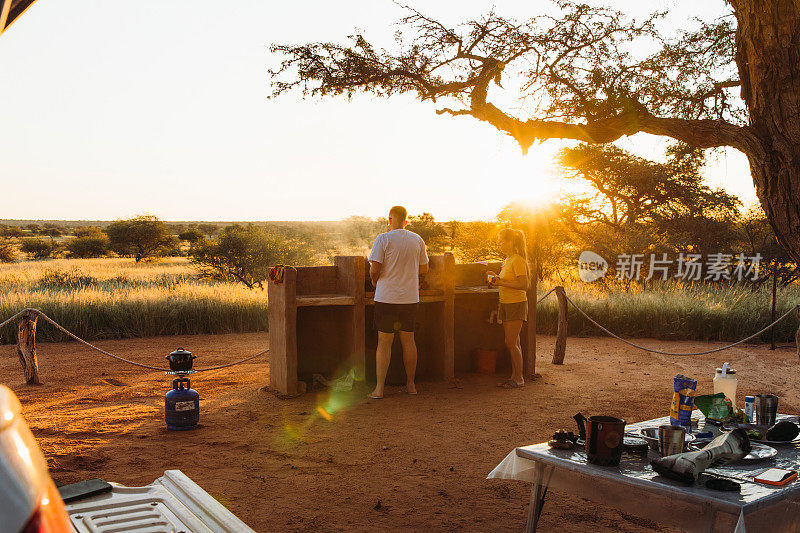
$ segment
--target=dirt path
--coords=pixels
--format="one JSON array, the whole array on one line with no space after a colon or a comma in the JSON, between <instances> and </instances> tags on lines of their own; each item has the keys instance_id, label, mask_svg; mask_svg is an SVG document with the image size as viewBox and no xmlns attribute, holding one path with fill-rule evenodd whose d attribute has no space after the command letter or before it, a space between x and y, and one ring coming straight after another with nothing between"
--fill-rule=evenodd
<instances>
[{"instance_id":1,"label":"dirt path","mask_svg":"<svg viewBox=\"0 0 800 533\"><path fill-rule=\"evenodd\" d=\"M257 531L335 531L416 530L521 531L530 487L522 482L485 480L487 473L515 446L544 441L559 427L573 429L572 414L613 414L635 422L668 414L672 377L680 372L700 379L699 393L709 393L713 369L726 359L739 371L739 396L775 390L781 397L781 412L800 412L798 360L793 350L745 347L705 356L680 358L649 355L607 338L570 338L564 366L550 365L553 337L539 338L538 379L521 390L498 390L495 378L473 374L459 375L463 389L436 382L421 383L419 397L395 393L379 401L364 401L361 395L308 394L295 400L279 400L262 389L269 379L266 359L196 377L192 384L201 394L201 428L191 432L167 432L163 419L163 395L171 384L163 374L125 365L72 343L38 344L43 387L25 387L13 346L0 346L0 376L21 398L26 419L48 457L53 477L62 483L97 477L130 485L148 484L168 469L182 470ZM269 340L267 334L236 334L99 341L99 347L138 361L159 364L175 347L184 346L198 355L197 368L217 364L264 349ZM542 531L670 531L655 524L555 491L550 494L540 523ZM644 340L647 344L686 352L718 344Z\"/></svg>"}]
</instances>

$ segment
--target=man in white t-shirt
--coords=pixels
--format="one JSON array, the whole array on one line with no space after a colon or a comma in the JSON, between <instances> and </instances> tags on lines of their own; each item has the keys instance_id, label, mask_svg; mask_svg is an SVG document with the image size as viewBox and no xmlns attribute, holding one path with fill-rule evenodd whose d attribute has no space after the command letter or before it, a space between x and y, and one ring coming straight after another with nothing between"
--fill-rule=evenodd
<instances>
[{"instance_id":1,"label":"man in white t-shirt","mask_svg":"<svg viewBox=\"0 0 800 533\"><path fill-rule=\"evenodd\" d=\"M401 206L395 206L390 209L388 220L389 231L378 236L369 255L370 277L375 288L373 320L378 333L378 343L376 353L376 367L377 385L369 397L375 399L382 398L391 355L391 349L395 333L399 333L407 379L405 391L409 394L417 394L414 380L417 360L417 351L414 338L414 330L419 301L419 278L428 272L428 258L424 241L419 235L405 229L407 221L407 210Z\"/></svg>"}]
</instances>

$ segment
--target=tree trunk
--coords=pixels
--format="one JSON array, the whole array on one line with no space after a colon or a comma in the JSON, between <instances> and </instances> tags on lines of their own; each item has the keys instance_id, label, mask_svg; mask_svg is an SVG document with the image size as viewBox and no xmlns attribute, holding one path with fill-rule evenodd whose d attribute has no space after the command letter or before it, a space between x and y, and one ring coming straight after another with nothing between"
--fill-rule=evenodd
<instances>
[{"instance_id":1,"label":"tree trunk","mask_svg":"<svg viewBox=\"0 0 800 533\"><path fill-rule=\"evenodd\" d=\"M36 354L35 339L36 326L38 315L34 312L29 310L24 313L20 319L18 325L18 338L17 353L21 361L27 385L41 385L38 374L38 363Z\"/></svg>"},{"instance_id":2,"label":"tree trunk","mask_svg":"<svg viewBox=\"0 0 800 533\"><path fill-rule=\"evenodd\" d=\"M757 194L779 242L795 262L800 262L800 3L796 0L732 0L738 23L736 39L737 49L736 59L740 76L743 98L749 110L750 128L760 141L745 152L748 157Z\"/></svg>"}]
</instances>

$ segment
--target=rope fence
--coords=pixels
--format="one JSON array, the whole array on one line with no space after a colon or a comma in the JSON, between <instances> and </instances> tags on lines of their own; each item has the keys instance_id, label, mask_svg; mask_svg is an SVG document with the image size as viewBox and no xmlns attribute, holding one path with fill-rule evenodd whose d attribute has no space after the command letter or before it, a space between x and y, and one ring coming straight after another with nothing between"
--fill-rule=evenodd
<instances>
[{"instance_id":1,"label":"rope fence","mask_svg":"<svg viewBox=\"0 0 800 533\"><path fill-rule=\"evenodd\" d=\"M754 338L769 330L798 308L800 304L792 307L785 313L770 324L750 336L728 345L709 350L697 352L671 352L653 349L645 347L627 340L612 332L593 319L567 296L567 301L581 314L589 321L610 336L631 346L648 352L674 356L686 356L703 355L722 351L736 346Z\"/></svg>"},{"instance_id":2,"label":"rope fence","mask_svg":"<svg viewBox=\"0 0 800 533\"><path fill-rule=\"evenodd\" d=\"M544 300L545 298L556 290L556 288L553 288L537 300L537 304Z\"/></svg>"},{"instance_id":3,"label":"rope fence","mask_svg":"<svg viewBox=\"0 0 800 533\"><path fill-rule=\"evenodd\" d=\"M37 309L31 308L26 308L0 324L0 328L6 325L27 312L33 312L51 324L56 328L71 338L100 353L125 363L144 368L149 369L167 372L171 369L158 367L136 362L113 354L98 347L79 337L62 326L43 312ZM269 352L269 348L251 356L229 363L208 368L194 369L198 372L217 370L243 363Z\"/></svg>"},{"instance_id":4,"label":"rope fence","mask_svg":"<svg viewBox=\"0 0 800 533\"><path fill-rule=\"evenodd\" d=\"M729 349L753 339L757 337L776 325L792 313L800 308L800 304L794 306L768 325L751 335L733 343L713 349L695 352L673 352L649 348L628 340L609 330L590 316L561 289L562 296L589 322L608 335L635 348L651 353L673 356L696 356L714 353ZM81 338L65 328L43 312L34 308L26 308L0 323L0 329L27 313L34 313L42 318L64 334L89 348L114 359L128 364L147 369L168 372L169 369L144 364L121 357L100 348ZM197 372L211 371L226 368L250 361L269 352L269 348L247 357L229 363L206 368L196 369ZM540 303L549 295L557 291L560 287L554 287L539 298L536 303Z\"/></svg>"}]
</instances>

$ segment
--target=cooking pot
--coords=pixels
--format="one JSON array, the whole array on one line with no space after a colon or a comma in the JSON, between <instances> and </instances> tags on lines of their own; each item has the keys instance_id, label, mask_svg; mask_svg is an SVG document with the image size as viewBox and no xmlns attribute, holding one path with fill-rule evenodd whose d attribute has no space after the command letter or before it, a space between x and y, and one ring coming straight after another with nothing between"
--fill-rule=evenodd
<instances>
[{"instance_id":1,"label":"cooking pot","mask_svg":"<svg viewBox=\"0 0 800 533\"><path fill-rule=\"evenodd\" d=\"M170 369L173 371L187 371L192 369L193 361L196 357L190 352L181 347L180 347L164 358L169 361Z\"/></svg>"}]
</instances>

